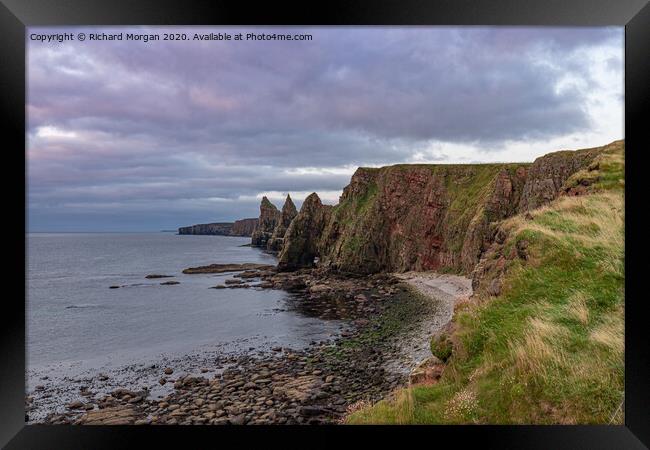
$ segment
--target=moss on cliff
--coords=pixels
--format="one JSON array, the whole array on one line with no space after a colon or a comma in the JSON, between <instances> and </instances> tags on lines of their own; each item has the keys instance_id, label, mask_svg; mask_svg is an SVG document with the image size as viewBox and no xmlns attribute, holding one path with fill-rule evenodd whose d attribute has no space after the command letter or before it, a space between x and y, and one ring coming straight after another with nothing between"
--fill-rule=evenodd
<instances>
[{"instance_id":1,"label":"moss on cliff","mask_svg":"<svg viewBox=\"0 0 650 450\"><path fill-rule=\"evenodd\" d=\"M367 273L383 270L395 271L433 269L464 271L469 270L478 256L481 237L471 235L491 220L491 210L486 204L494 194L497 177L504 171L510 173L525 165L479 164L475 165L397 165L373 169L361 168L356 172L332 214L332 221L327 226L319 244L322 260L343 271ZM471 251L466 249L468 239L474 238ZM474 228L470 227L473 221L478 225ZM464 250L469 257L463 259Z\"/></svg>"},{"instance_id":2,"label":"moss on cliff","mask_svg":"<svg viewBox=\"0 0 650 450\"><path fill-rule=\"evenodd\" d=\"M356 201L355 210L355 214L362 214L371 209L372 206L377 194L378 190L377 183L373 181L368 184L366 190L360 198Z\"/></svg>"},{"instance_id":3,"label":"moss on cliff","mask_svg":"<svg viewBox=\"0 0 650 450\"><path fill-rule=\"evenodd\" d=\"M479 215L488 214L483 205L493 191L496 177L504 168L508 169L508 165L500 164L478 164L469 166L456 165L448 166L434 166L431 171L435 174L449 173L445 178L445 187L450 198L450 202L446 216L447 230L445 237L448 249L453 252L461 252L470 223ZM527 166L525 163L517 166Z\"/></svg>"},{"instance_id":4,"label":"moss on cliff","mask_svg":"<svg viewBox=\"0 0 650 450\"><path fill-rule=\"evenodd\" d=\"M624 380L624 167L623 142L617 142L606 147L582 174L567 180L562 189L566 194L545 206L507 219L498 226L497 238L483 257L476 271L477 288L471 302L456 313L454 342L457 346L438 384L404 389L391 399L354 413L349 419L350 423L536 423L544 424L623 423L622 407ZM489 289L498 280L499 292ZM587 190L573 191L578 184Z\"/></svg>"}]
</instances>

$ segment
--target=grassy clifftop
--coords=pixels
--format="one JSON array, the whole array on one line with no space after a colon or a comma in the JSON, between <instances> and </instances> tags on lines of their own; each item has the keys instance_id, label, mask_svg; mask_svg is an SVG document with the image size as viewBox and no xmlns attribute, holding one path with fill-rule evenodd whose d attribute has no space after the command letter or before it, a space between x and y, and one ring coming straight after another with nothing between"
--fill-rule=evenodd
<instances>
[{"instance_id":1,"label":"grassy clifftop","mask_svg":"<svg viewBox=\"0 0 650 450\"><path fill-rule=\"evenodd\" d=\"M451 338L455 348L438 384L413 386L395 393L394 397L359 411L349 417L348 423L537 423L542 424L623 423L624 353L624 144L619 141L606 147L587 167L571 176L560 189L566 193L546 206L507 218L498 227L497 238L483 255L475 273L477 288L471 301L457 306Z\"/></svg>"}]
</instances>

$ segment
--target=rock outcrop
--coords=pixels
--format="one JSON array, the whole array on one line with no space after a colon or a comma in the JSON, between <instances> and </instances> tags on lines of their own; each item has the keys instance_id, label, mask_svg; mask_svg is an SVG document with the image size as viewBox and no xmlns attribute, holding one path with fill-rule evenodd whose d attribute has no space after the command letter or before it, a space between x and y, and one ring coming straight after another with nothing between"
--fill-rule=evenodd
<instances>
[{"instance_id":1,"label":"rock outcrop","mask_svg":"<svg viewBox=\"0 0 650 450\"><path fill-rule=\"evenodd\" d=\"M260 206L260 214L257 225L252 234L251 244L253 246L266 248L267 243L271 238L275 228L281 220L281 212L270 202L265 195L262 199Z\"/></svg>"},{"instance_id":2,"label":"rock outcrop","mask_svg":"<svg viewBox=\"0 0 650 450\"><path fill-rule=\"evenodd\" d=\"M297 216L298 212L289 194L288 194L281 211L280 211L269 201L267 197L263 197L260 207L260 216L258 220L258 224L252 236L252 246L261 247L272 252L280 252L282 249L286 232L293 219Z\"/></svg>"},{"instance_id":3,"label":"rock outcrop","mask_svg":"<svg viewBox=\"0 0 650 450\"><path fill-rule=\"evenodd\" d=\"M620 183L619 179L615 178L604 181L600 169L604 168L615 173L617 169L611 169L612 162L619 158L623 161L624 141L615 141L603 147L574 151L563 151L546 155L537 159L531 167L523 196L518 207L518 211L526 221L531 220L540 212L531 211L562 195L572 196L583 195L593 192L591 185L597 182ZM519 239L512 243L512 230L517 226L507 222L494 222L486 241L489 245L482 253L480 259L469 274L472 280L472 287L475 293L480 291L488 296L498 296L502 289L501 277L512 260L529 260L529 240ZM620 168L621 174L625 169Z\"/></svg>"},{"instance_id":4,"label":"rock outcrop","mask_svg":"<svg viewBox=\"0 0 650 450\"><path fill-rule=\"evenodd\" d=\"M310 266L314 264L314 258L318 256L321 252L321 246L320 241L324 228L329 221L333 206L323 205L320 199L316 193L312 193L304 201L300 211L297 215L291 222L285 234L285 243L279 256L278 267L279 270L292 270L301 267Z\"/></svg>"},{"instance_id":5,"label":"rock outcrop","mask_svg":"<svg viewBox=\"0 0 650 450\"><path fill-rule=\"evenodd\" d=\"M258 271L274 269L274 267L270 265L251 263L244 263L240 264L234 263L232 264L212 264L207 266L191 267L183 270L182 274L204 274L208 273L212 274L217 273L240 272L257 270Z\"/></svg>"},{"instance_id":6,"label":"rock outcrop","mask_svg":"<svg viewBox=\"0 0 650 450\"><path fill-rule=\"evenodd\" d=\"M574 151L566 150L548 154L536 159L530 168L529 174L519 206L517 211L521 212L542 206L557 197L563 185L571 175L587 167L602 150L604 147L593 148ZM616 145L617 141L609 145Z\"/></svg>"},{"instance_id":7,"label":"rock outcrop","mask_svg":"<svg viewBox=\"0 0 650 450\"><path fill-rule=\"evenodd\" d=\"M248 237L252 235L253 231L257 223L257 218L249 218L235 221L235 223L227 222L200 224L184 227L180 227L178 230L178 234L183 235L215 235Z\"/></svg>"},{"instance_id":8,"label":"rock outcrop","mask_svg":"<svg viewBox=\"0 0 650 450\"><path fill-rule=\"evenodd\" d=\"M230 235L235 236L250 237L258 223L258 218L247 218L235 221L233 225L231 230Z\"/></svg>"},{"instance_id":9,"label":"rock outcrop","mask_svg":"<svg viewBox=\"0 0 650 450\"><path fill-rule=\"evenodd\" d=\"M278 266L281 271L314 265L316 257L319 265L338 271L365 274L383 271L400 272L411 270L449 270L462 273L470 273L490 244L498 222L517 213L541 206L563 192L563 184L575 173L588 167L603 148L556 152L539 158L531 164L421 165L398 165L379 168L358 168L335 207L323 206L316 194L310 195L286 232Z\"/></svg>"},{"instance_id":10,"label":"rock outcrop","mask_svg":"<svg viewBox=\"0 0 650 450\"><path fill-rule=\"evenodd\" d=\"M510 200L520 197L523 188L527 165L486 164L469 166L453 165L403 165L372 169L359 168L353 176L351 183L344 191L327 227L321 243L319 255L322 262L334 269L347 272L370 273L381 271L436 270L443 268L469 270L477 261L482 248L482 240L490 222L508 215L515 209Z\"/></svg>"},{"instance_id":11,"label":"rock outcrop","mask_svg":"<svg viewBox=\"0 0 650 450\"><path fill-rule=\"evenodd\" d=\"M230 235L233 225L230 221L226 223L218 223L198 224L190 226L184 227L180 227L178 230L178 234L183 235Z\"/></svg>"},{"instance_id":12,"label":"rock outcrop","mask_svg":"<svg viewBox=\"0 0 650 450\"><path fill-rule=\"evenodd\" d=\"M267 244L267 250L278 252L282 250L285 234L293 219L297 216L298 212L289 194L288 194L282 209L280 220L273 231L272 235Z\"/></svg>"}]
</instances>

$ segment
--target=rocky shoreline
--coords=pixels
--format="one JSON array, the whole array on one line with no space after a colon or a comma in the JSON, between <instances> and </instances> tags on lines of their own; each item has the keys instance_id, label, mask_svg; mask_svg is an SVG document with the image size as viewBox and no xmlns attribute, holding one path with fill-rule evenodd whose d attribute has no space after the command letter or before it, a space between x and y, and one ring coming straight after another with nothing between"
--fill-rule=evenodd
<instances>
[{"instance_id":1,"label":"rocky shoreline","mask_svg":"<svg viewBox=\"0 0 650 450\"><path fill-rule=\"evenodd\" d=\"M347 326L334 340L314 342L306 349L274 348L215 354L205 360L199 374L190 374L180 368L156 364L148 370L159 375L158 383L171 392L158 399L153 399L151 393L155 386L141 386L135 390L137 374L132 382L116 386L108 374L89 380L79 380L79 395L66 403L65 411L53 413L30 423L67 424L306 424L339 423L357 404L377 401L408 382L411 370L421 361L422 330L438 319L446 306L416 293L408 284L389 274L379 274L361 278L315 269L305 269L294 272L278 272L271 267L227 267L239 283L223 285L232 288L242 285L263 289L282 289L291 293L287 306L309 316L342 321ZM38 408L43 399L54 386L41 387L26 397L27 415ZM187 273L224 272L223 267L194 268Z\"/></svg>"}]
</instances>

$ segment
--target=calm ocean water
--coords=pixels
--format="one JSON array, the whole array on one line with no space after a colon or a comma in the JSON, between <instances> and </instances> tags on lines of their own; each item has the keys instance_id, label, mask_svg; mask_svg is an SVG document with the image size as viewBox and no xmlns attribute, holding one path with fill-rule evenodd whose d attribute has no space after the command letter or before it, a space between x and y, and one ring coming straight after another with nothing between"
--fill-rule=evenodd
<instances>
[{"instance_id":1,"label":"calm ocean water","mask_svg":"<svg viewBox=\"0 0 650 450\"><path fill-rule=\"evenodd\" d=\"M267 350L272 345L299 347L335 334L340 327L339 323L306 316L290 307L289 294L279 291L247 289L208 289L233 275L184 275L180 272L187 267L216 263L237 263L250 262L275 264L275 258L256 249L240 246L249 242L248 238L212 236L181 236L171 233L70 233L60 234L30 233L27 237L28 244L27 303L27 364L29 369L47 370L49 365L82 361L86 364L119 365L141 357L152 357L158 354L181 354L216 345L243 345ZM148 274L172 275L176 278L152 280L144 278ZM162 286L160 281L179 280L180 285ZM112 285L128 285L118 289L108 289Z\"/></svg>"}]
</instances>

